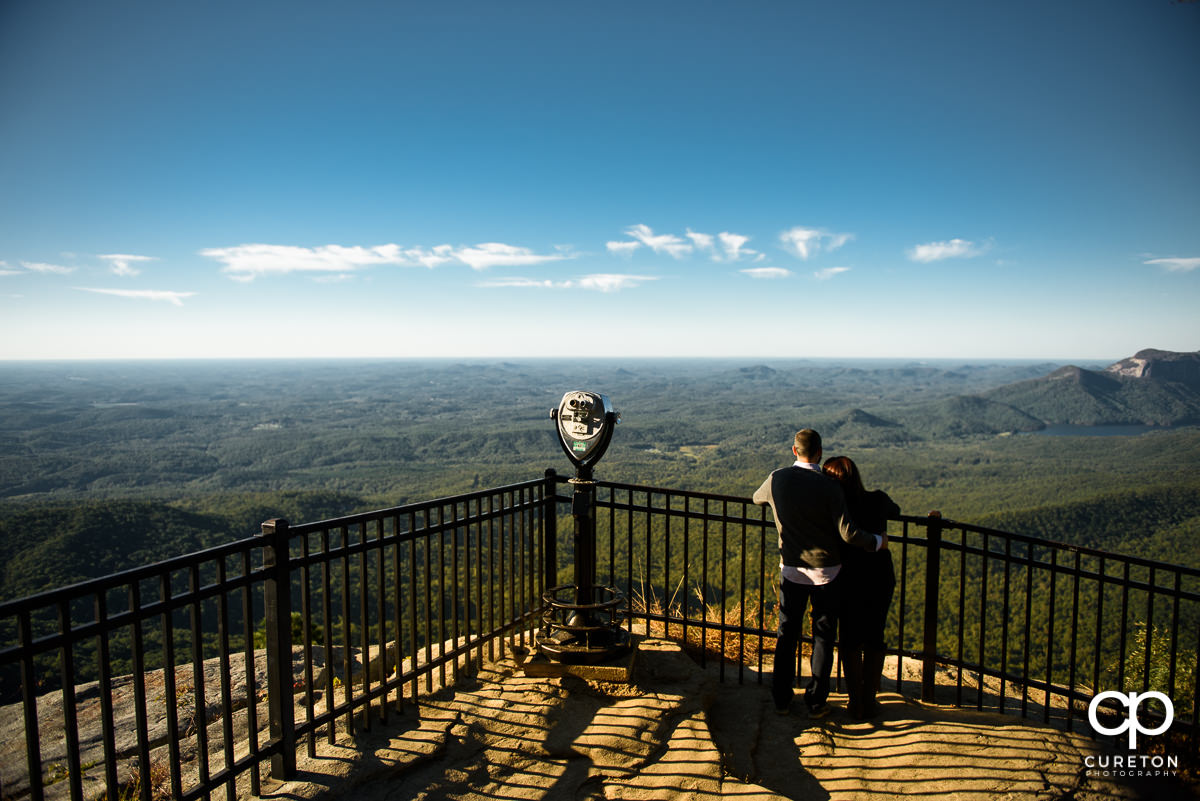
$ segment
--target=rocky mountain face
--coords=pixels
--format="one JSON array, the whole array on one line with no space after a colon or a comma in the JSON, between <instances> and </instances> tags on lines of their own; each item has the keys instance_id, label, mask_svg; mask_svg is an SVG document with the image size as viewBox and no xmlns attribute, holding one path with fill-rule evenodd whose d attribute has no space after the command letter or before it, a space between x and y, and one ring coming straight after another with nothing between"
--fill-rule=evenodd
<instances>
[{"instance_id":1,"label":"rocky mountain face","mask_svg":"<svg viewBox=\"0 0 1200 801\"><path fill-rule=\"evenodd\" d=\"M1005 404L1046 424L1103 425L1141 424L1165 426L1200 422L1200 352L1181 353L1156 350L1143 350L1100 371L1071 366L1061 368L1045 376L1000 387L984 394L988 400Z\"/></svg>"},{"instance_id":2,"label":"rocky mountain face","mask_svg":"<svg viewBox=\"0 0 1200 801\"><path fill-rule=\"evenodd\" d=\"M1200 390L1200 352L1175 352L1152 349L1145 349L1106 368L1104 373L1129 378L1176 382Z\"/></svg>"}]
</instances>

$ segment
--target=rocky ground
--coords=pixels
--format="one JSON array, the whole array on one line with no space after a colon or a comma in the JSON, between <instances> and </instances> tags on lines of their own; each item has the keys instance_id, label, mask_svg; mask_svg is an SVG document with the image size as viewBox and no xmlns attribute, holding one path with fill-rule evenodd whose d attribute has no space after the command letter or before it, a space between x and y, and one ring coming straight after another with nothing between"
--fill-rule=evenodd
<instances>
[{"instance_id":1,"label":"rocky ground","mask_svg":"<svg viewBox=\"0 0 1200 801\"><path fill-rule=\"evenodd\" d=\"M825 720L811 721L803 714L776 716L767 691L752 672L744 683L718 681L715 668L702 669L672 641L647 639L641 643L631 684L606 684L569 676L548 679L524 676L515 660L499 660L433 696L391 725L324 751L320 760L302 759L299 780L269 789L272 799L353 799L357 801L400 801L406 799L746 799L891 799L902 796L948 799L1077 799L1191 798L1192 793L1179 783L1156 779L1133 783L1087 775L1083 757L1103 751L1088 737L1034 724L1016 717L921 703L897 693L884 693L882 717L871 723L852 722L841 707Z\"/></svg>"},{"instance_id":2,"label":"rocky ground","mask_svg":"<svg viewBox=\"0 0 1200 801\"><path fill-rule=\"evenodd\" d=\"M416 704L406 700L403 714L392 710L385 725L375 716L370 729L347 736L340 720L335 744L321 737L313 759L301 748L296 779L282 784L264 779L263 796L273 800L402 801L408 799L522 800L527 799L889 799L901 796L954 799L1075 799L1079 801L1197 797L1188 786L1168 778L1122 779L1088 775L1084 757L1108 752L1089 736L1039 724L1041 708L1031 707L1031 719L960 709L950 704L920 703L914 665L897 691L882 694L883 715L869 723L852 721L844 711L844 696L834 694L835 713L820 721L809 720L802 712L779 717L756 671L727 666L724 682L715 663L702 668L673 641L651 636L641 638L629 683L613 683L571 675L540 677L524 674L522 649L496 649L493 660L447 673L444 687L438 670ZM0 758L4 800L28 797L28 785L20 781L25 756L19 708L0 713ZM155 797L169 797L168 771L172 750L167 743L160 674L148 676L147 695L155 709L150 722ZM133 772L132 700L127 680L115 682L116 743L122 777ZM103 754L90 693L81 687L80 714L85 766ZM195 725L175 748L185 777L195 775ZM97 798L103 789L103 767L95 765L84 773L84 798ZM61 713L51 694L38 704L44 732ZM244 732L249 700L244 691L235 696L235 728ZM46 789L49 801L67 797L69 782L59 781ZM208 726L210 751L220 748L219 719ZM187 688L189 667L177 671L177 686ZM54 738L43 738L44 763L59 758L47 752ZM236 795L249 797L249 783L243 776ZM260 687L265 666L255 665ZM245 684L245 675L236 675L232 685Z\"/></svg>"}]
</instances>

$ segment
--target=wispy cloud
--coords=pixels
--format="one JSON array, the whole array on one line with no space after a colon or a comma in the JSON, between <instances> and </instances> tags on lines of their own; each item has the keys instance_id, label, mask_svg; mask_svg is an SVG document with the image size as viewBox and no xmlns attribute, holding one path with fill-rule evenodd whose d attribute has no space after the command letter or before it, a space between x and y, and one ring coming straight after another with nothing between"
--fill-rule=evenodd
<instances>
[{"instance_id":1,"label":"wispy cloud","mask_svg":"<svg viewBox=\"0 0 1200 801\"><path fill-rule=\"evenodd\" d=\"M19 275L24 271L9 269L7 262L0 260L0 277Z\"/></svg>"},{"instance_id":2,"label":"wispy cloud","mask_svg":"<svg viewBox=\"0 0 1200 801\"><path fill-rule=\"evenodd\" d=\"M608 251L625 257L629 257L636 250L642 246L642 243L638 241L607 241L606 246Z\"/></svg>"},{"instance_id":3,"label":"wispy cloud","mask_svg":"<svg viewBox=\"0 0 1200 801\"><path fill-rule=\"evenodd\" d=\"M806 260L820 251L830 252L838 249L853 238L853 234L843 233L832 233L823 229L816 229L796 226L781 233L779 237L784 249L801 259Z\"/></svg>"},{"instance_id":4,"label":"wispy cloud","mask_svg":"<svg viewBox=\"0 0 1200 801\"><path fill-rule=\"evenodd\" d=\"M221 270L235 280L249 281L261 276L290 274L295 272L338 273L350 272L369 266L383 264L402 264L405 260L398 245L391 244L372 247L328 245L314 248L281 245L247 244L228 248L216 248L201 250L200 255L219 261L225 265Z\"/></svg>"},{"instance_id":5,"label":"wispy cloud","mask_svg":"<svg viewBox=\"0 0 1200 801\"><path fill-rule=\"evenodd\" d=\"M454 257L476 270L482 270L496 266L527 266L562 260L570 256L565 251L554 254L538 254L528 248L509 245L501 243L483 243L472 247L461 248L452 252Z\"/></svg>"},{"instance_id":6,"label":"wispy cloud","mask_svg":"<svg viewBox=\"0 0 1200 801\"><path fill-rule=\"evenodd\" d=\"M194 296L196 292L187 292L156 290L140 290L75 287L77 290L100 294L110 295L128 298L156 301L165 301L177 306L183 306L182 299Z\"/></svg>"},{"instance_id":7,"label":"wispy cloud","mask_svg":"<svg viewBox=\"0 0 1200 801\"><path fill-rule=\"evenodd\" d=\"M107 255L99 255L98 258L109 262L111 266L111 270L113 274L124 277L131 277L140 274L140 270L133 267L130 263L150 261L155 260L154 257L126 254L109 254Z\"/></svg>"},{"instance_id":8,"label":"wispy cloud","mask_svg":"<svg viewBox=\"0 0 1200 801\"><path fill-rule=\"evenodd\" d=\"M736 261L748 259L758 260L764 257L758 251L745 247L750 237L725 231L715 235L686 228L685 238L674 234L656 234L653 229L644 224L637 224L624 231L631 240L606 242L606 248L611 252L625 257L644 246L659 254L665 254L677 259L693 254L706 254L714 261Z\"/></svg>"},{"instance_id":9,"label":"wispy cloud","mask_svg":"<svg viewBox=\"0 0 1200 801\"><path fill-rule=\"evenodd\" d=\"M839 266L837 267L830 267L815 271L813 275L819 280L827 280L837 275L850 271L851 267Z\"/></svg>"},{"instance_id":10,"label":"wispy cloud","mask_svg":"<svg viewBox=\"0 0 1200 801\"><path fill-rule=\"evenodd\" d=\"M489 288L528 288L565 290L570 289L579 289L604 292L614 292L624 289L636 287L646 282L657 280L655 277L623 274L593 274L574 279L569 279L556 281L547 279L543 280L517 277L498 278L478 283L477 286Z\"/></svg>"},{"instance_id":11,"label":"wispy cloud","mask_svg":"<svg viewBox=\"0 0 1200 801\"><path fill-rule=\"evenodd\" d=\"M69 274L74 272L75 268L46 263L32 262L21 262L22 267L29 271L42 274Z\"/></svg>"},{"instance_id":12,"label":"wispy cloud","mask_svg":"<svg viewBox=\"0 0 1200 801\"><path fill-rule=\"evenodd\" d=\"M692 252L693 246L676 235L670 234L655 234L651 228L644 224L637 224L626 230L625 234L657 253L664 253L678 259Z\"/></svg>"},{"instance_id":13,"label":"wispy cloud","mask_svg":"<svg viewBox=\"0 0 1200 801\"><path fill-rule=\"evenodd\" d=\"M756 268L746 268L739 271L756 279L775 279L784 278L792 275L791 271L784 268L776 267L760 267Z\"/></svg>"},{"instance_id":14,"label":"wispy cloud","mask_svg":"<svg viewBox=\"0 0 1200 801\"><path fill-rule=\"evenodd\" d=\"M371 247L330 245L312 248L282 245L250 244L233 247L205 249L200 254L223 263L222 271L237 281L250 281L261 276L307 273L342 275L378 265L423 266L430 268L456 260L479 271L494 266L529 266L573 257L565 248L551 254L539 254L527 248L499 243L483 243L474 246L456 247L442 244L431 248L418 247L402 248L394 243Z\"/></svg>"},{"instance_id":15,"label":"wispy cloud","mask_svg":"<svg viewBox=\"0 0 1200 801\"><path fill-rule=\"evenodd\" d=\"M1194 257L1187 258L1158 258L1147 260L1144 264L1160 266L1166 270L1172 272L1189 272L1200 267L1200 258Z\"/></svg>"},{"instance_id":16,"label":"wispy cloud","mask_svg":"<svg viewBox=\"0 0 1200 801\"><path fill-rule=\"evenodd\" d=\"M976 243L958 238L947 241L933 242L914 246L907 251L908 258L913 261L926 263L951 258L970 258L980 255L983 251Z\"/></svg>"}]
</instances>

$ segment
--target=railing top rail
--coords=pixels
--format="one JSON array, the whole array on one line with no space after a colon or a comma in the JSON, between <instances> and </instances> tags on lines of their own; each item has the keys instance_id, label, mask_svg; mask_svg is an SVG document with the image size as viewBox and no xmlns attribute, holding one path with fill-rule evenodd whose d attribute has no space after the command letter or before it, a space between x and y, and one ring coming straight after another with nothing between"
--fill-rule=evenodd
<instances>
[{"instance_id":1,"label":"railing top rail","mask_svg":"<svg viewBox=\"0 0 1200 801\"><path fill-rule=\"evenodd\" d=\"M1172 572L1185 576L1200 577L1200 569L1153 560L1131 555L1118 553L1041 537L1016 533L947 519L928 516L900 515L893 520L927 526L932 518L940 520L943 530L957 530L997 537L1029 545L1056 549L1092 557L1114 560L1136 566ZM947 547L957 547L954 543Z\"/></svg>"},{"instance_id":2,"label":"railing top rail","mask_svg":"<svg viewBox=\"0 0 1200 801\"><path fill-rule=\"evenodd\" d=\"M742 504L750 506L755 506L751 498L724 494L655 487L599 480L595 483L599 486L628 491L691 497L706 500ZM557 482L566 484L570 478L566 476L557 476Z\"/></svg>"},{"instance_id":3,"label":"railing top rail","mask_svg":"<svg viewBox=\"0 0 1200 801\"><path fill-rule=\"evenodd\" d=\"M468 502L502 493L538 487L544 484L545 479L541 478L522 482L423 501L335 518L293 525L289 525L289 535L299 536L332 528L354 525L400 515L424 511L456 503Z\"/></svg>"},{"instance_id":4,"label":"railing top rail","mask_svg":"<svg viewBox=\"0 0 1200 801\"><path fill-rule=\"evenodd\" d=\"M0 602L0 617L9 617L34 609L39 609L124 587L171 572L218 560L263 546L261 537L253 536L227 543L96 578L86 580L32 595Z\"/></svg>"}]
</instances>

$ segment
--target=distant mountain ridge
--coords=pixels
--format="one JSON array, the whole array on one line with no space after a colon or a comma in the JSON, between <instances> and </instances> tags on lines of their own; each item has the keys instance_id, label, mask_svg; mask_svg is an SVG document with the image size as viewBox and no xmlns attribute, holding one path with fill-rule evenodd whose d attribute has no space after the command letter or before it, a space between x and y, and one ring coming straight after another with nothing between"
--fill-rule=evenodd
<instances>
[{"instance_id":1,"label":"distant mountain ridge","mask_svg":"<svg viewBox=\"0 0 1200 801\"><path fill-rule=\"evenodd\" d=\"M1165 426L1200 422L1200 352L1184 353L1147 349L1098 371L1072 366L1063 367L1045 376L1000 387L983 394L986 399L1005 404L1048 425L1066 424L1094 426L1139 424Z\"/></svg>"}]
</instances>

